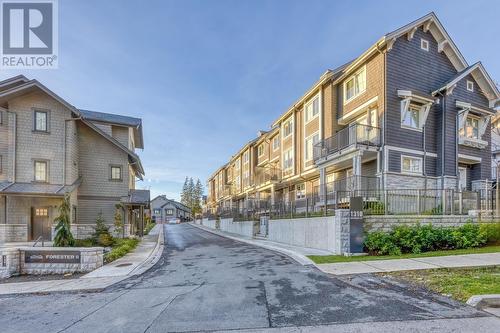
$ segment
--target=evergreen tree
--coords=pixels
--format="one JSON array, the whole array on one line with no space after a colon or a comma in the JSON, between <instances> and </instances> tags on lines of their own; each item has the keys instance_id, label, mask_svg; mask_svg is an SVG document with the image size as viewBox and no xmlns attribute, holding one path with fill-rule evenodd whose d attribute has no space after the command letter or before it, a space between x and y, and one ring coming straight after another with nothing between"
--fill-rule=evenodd
<instances>
[{"instance_id":1,"label":"evergreen tree","mask_svg":"<svg viewBox=\"0 0 500 333\"><path fill-rule=\"evenodd\" d=\"M54 246L59 247L63 247L74 246L75 241L71 232L70 227L70 206L69 195L65 195L64 199L59 207L59 216L54 220L58 223L55 228Z\"/></svg>"},{"instance_id":2,"label":"evergreen tree","mask_svg":"<svg viewBox=\"0 0 500 333\"><path fill-rule=\"evenodd\" d=\"M194 182L192 177L189 178L188 191L188 207L192 209L193 209L194 202L194 198L195 188Z\"/></svg>"},{"instance_id":3,"label":"evergreen tree","mask_svg":"<svg viewBox=\"0 0 500 333\"><path fill-rule=\"evenodd\" d=\"M194 210L195 214L193 214L193 218L194 217L196 213L201 213L202 209L201 206L201 202L203 194L203 186L200 180L198 178L195 186L194 197Z\"/></svg>"},{"instance_id":4,"label":"evergreen tree","mask_svg":"<svg viewBox=\"0 0 500 333\"><path fill-rule=\"evenodd\" d=\"M188 178L186 175L185 180L182 188L181 197L181 203L182 203L187 206L188 204L189 199L188 198Z\"/></svg>"},{"instance_id":5,"label":"evergreen tree","mask_svg":"<svg viewBox=\"0 0 500 333\"><path fill-rule=\"evenodd\" d=\"M121 215L122 209L122 205L120 204L116 204L115 206L114 225L114 232L117 237L122 236L124 231L124 226L122 214Z\"/></svg>"}]
</instances>

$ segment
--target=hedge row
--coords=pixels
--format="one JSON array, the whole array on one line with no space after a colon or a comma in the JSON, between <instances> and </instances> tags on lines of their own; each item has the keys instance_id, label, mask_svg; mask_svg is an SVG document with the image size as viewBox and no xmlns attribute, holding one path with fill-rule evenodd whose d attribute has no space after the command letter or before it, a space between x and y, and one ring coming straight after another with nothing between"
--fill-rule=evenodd
<instances>
[{"instance_id":1,"label":"hedge row","mask_svg":"<svg viewBox=\"0 0 500 333\"><path fill-rule=\"evenodd\" d=\"M399 255L403 253L418 253L437 250L460 249L484 246L489 243L494 244L500 243L500 223L480 224L468 223L459 227L438 227L430 225L399 226L395 227L389 232L376 231L367 234L364 244L366 250L369 254L376 255Z\"/></svg>"}]
</instances>

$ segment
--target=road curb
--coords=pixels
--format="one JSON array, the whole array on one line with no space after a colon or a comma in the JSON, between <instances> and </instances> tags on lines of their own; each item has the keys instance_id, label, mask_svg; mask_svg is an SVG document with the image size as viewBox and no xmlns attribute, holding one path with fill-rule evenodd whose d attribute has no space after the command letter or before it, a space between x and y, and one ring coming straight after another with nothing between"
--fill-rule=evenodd
<instances>
[{"instance_id":1,"label":"road curb","mask_svg":"<svg viewBox=\"0 0 500 333\"><path fill-rule=\"evenodd\" d=\"M292 259L303 266L314 266L318 268L312 260L305 256L296 252L287 249L279 248L279 247L266 244L259 243L252 240L237 237L229 235L224 232L219 231L200 225L193 223L188 223L191 225L200 229L211 233L220 236L233 240L251 245L257 246L265 249L283 254Z\"/></svg>"},{"instance_id":2,"label":"road curb","mask_svg":"<svg viewBox=\"0 0 500 333\"><path fill-rule=\"evenodd\" d=\"M466 303L469 305L480 309L484 307L500 307L500 294L488 294L486 295L475 295L469 298Z\"/></svg>"},{"instance_id":3,"label":"road curb","mask_svg":"<svg viewBox=\"0 0 500 333\"><path fill-rule=\"evenodd\" d=\"M164 232L164 225L160 224L161 227L158 236L157 244L151 253L146 260L128 274L127 276L135 276L140 275L144 273L155 265L160 259L163 252L165 243Z\"/></svg>"}]
</instances>

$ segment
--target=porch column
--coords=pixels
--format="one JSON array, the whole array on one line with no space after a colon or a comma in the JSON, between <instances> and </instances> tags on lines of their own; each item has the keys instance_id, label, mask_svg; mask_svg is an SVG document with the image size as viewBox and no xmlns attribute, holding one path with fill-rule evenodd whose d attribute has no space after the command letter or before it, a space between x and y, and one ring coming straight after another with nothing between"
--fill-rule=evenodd
<instances>
[{"instance_id":1,"label":"porch column","mask_svg":"<svg viewBox=\"0 0 500 333\"><path fill-rule=\"evenodd\" d=\"M325 212L326 214L327 198L327 190L326 175L326 171L324 167L319 169L320 173L319 182L320 180L319 189L319 194L320 200L325 208Z\"/></svg>"},{"instance_id":2,"label":"porch column","mask_svg":"<svg viewBox=\"0 0 500 333\"><path fill-rule=\"evenodd\" d=\"M361 158L361 154L356 154L353 158L353 175L355 179L354 180L354 189L356 190L360 190L361 188L361 163L362 165Z\"/></svg>"},{"instance_id":3,"label":"porch column","mask_svg":"<svg viewBox=\"0 0 500 333\"><path fill-rule=\"evenodd\" d=\"M270 203L272 207L275 203L275 187L274 183L271 187L270 198Z\"/></svg>"}]
</instances>

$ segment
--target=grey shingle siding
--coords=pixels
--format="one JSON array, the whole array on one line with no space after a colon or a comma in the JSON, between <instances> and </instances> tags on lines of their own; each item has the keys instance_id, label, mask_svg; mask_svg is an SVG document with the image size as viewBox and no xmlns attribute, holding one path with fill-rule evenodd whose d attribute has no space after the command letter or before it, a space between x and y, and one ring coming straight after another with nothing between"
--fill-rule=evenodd
<instances>
[{"instance_id":1,"label":"grey shingle siding","mask_svg":"<svg viewBox=\"0 0 500 333\"><path fill-rule=\"evenodd\" d=\"M444 53L439 53L437 49L437 43L429 32L425 34L420 27L415 33L414 38L409 42L404 35L396 40L391 51L387 53L386 64L386 109L387 115L386 134L386 144L417 150L423 150L423 134L417 131L401 128L401 99L397 94L397 90L412 90L428 94L457 72ZM426 145L427 151L436 153L438 148L439 120L440 106L434 104L431 108L426 124ZM429 41L429 51L425 51L420 48L421 37Z\"/></svg>"}]
</instances>

